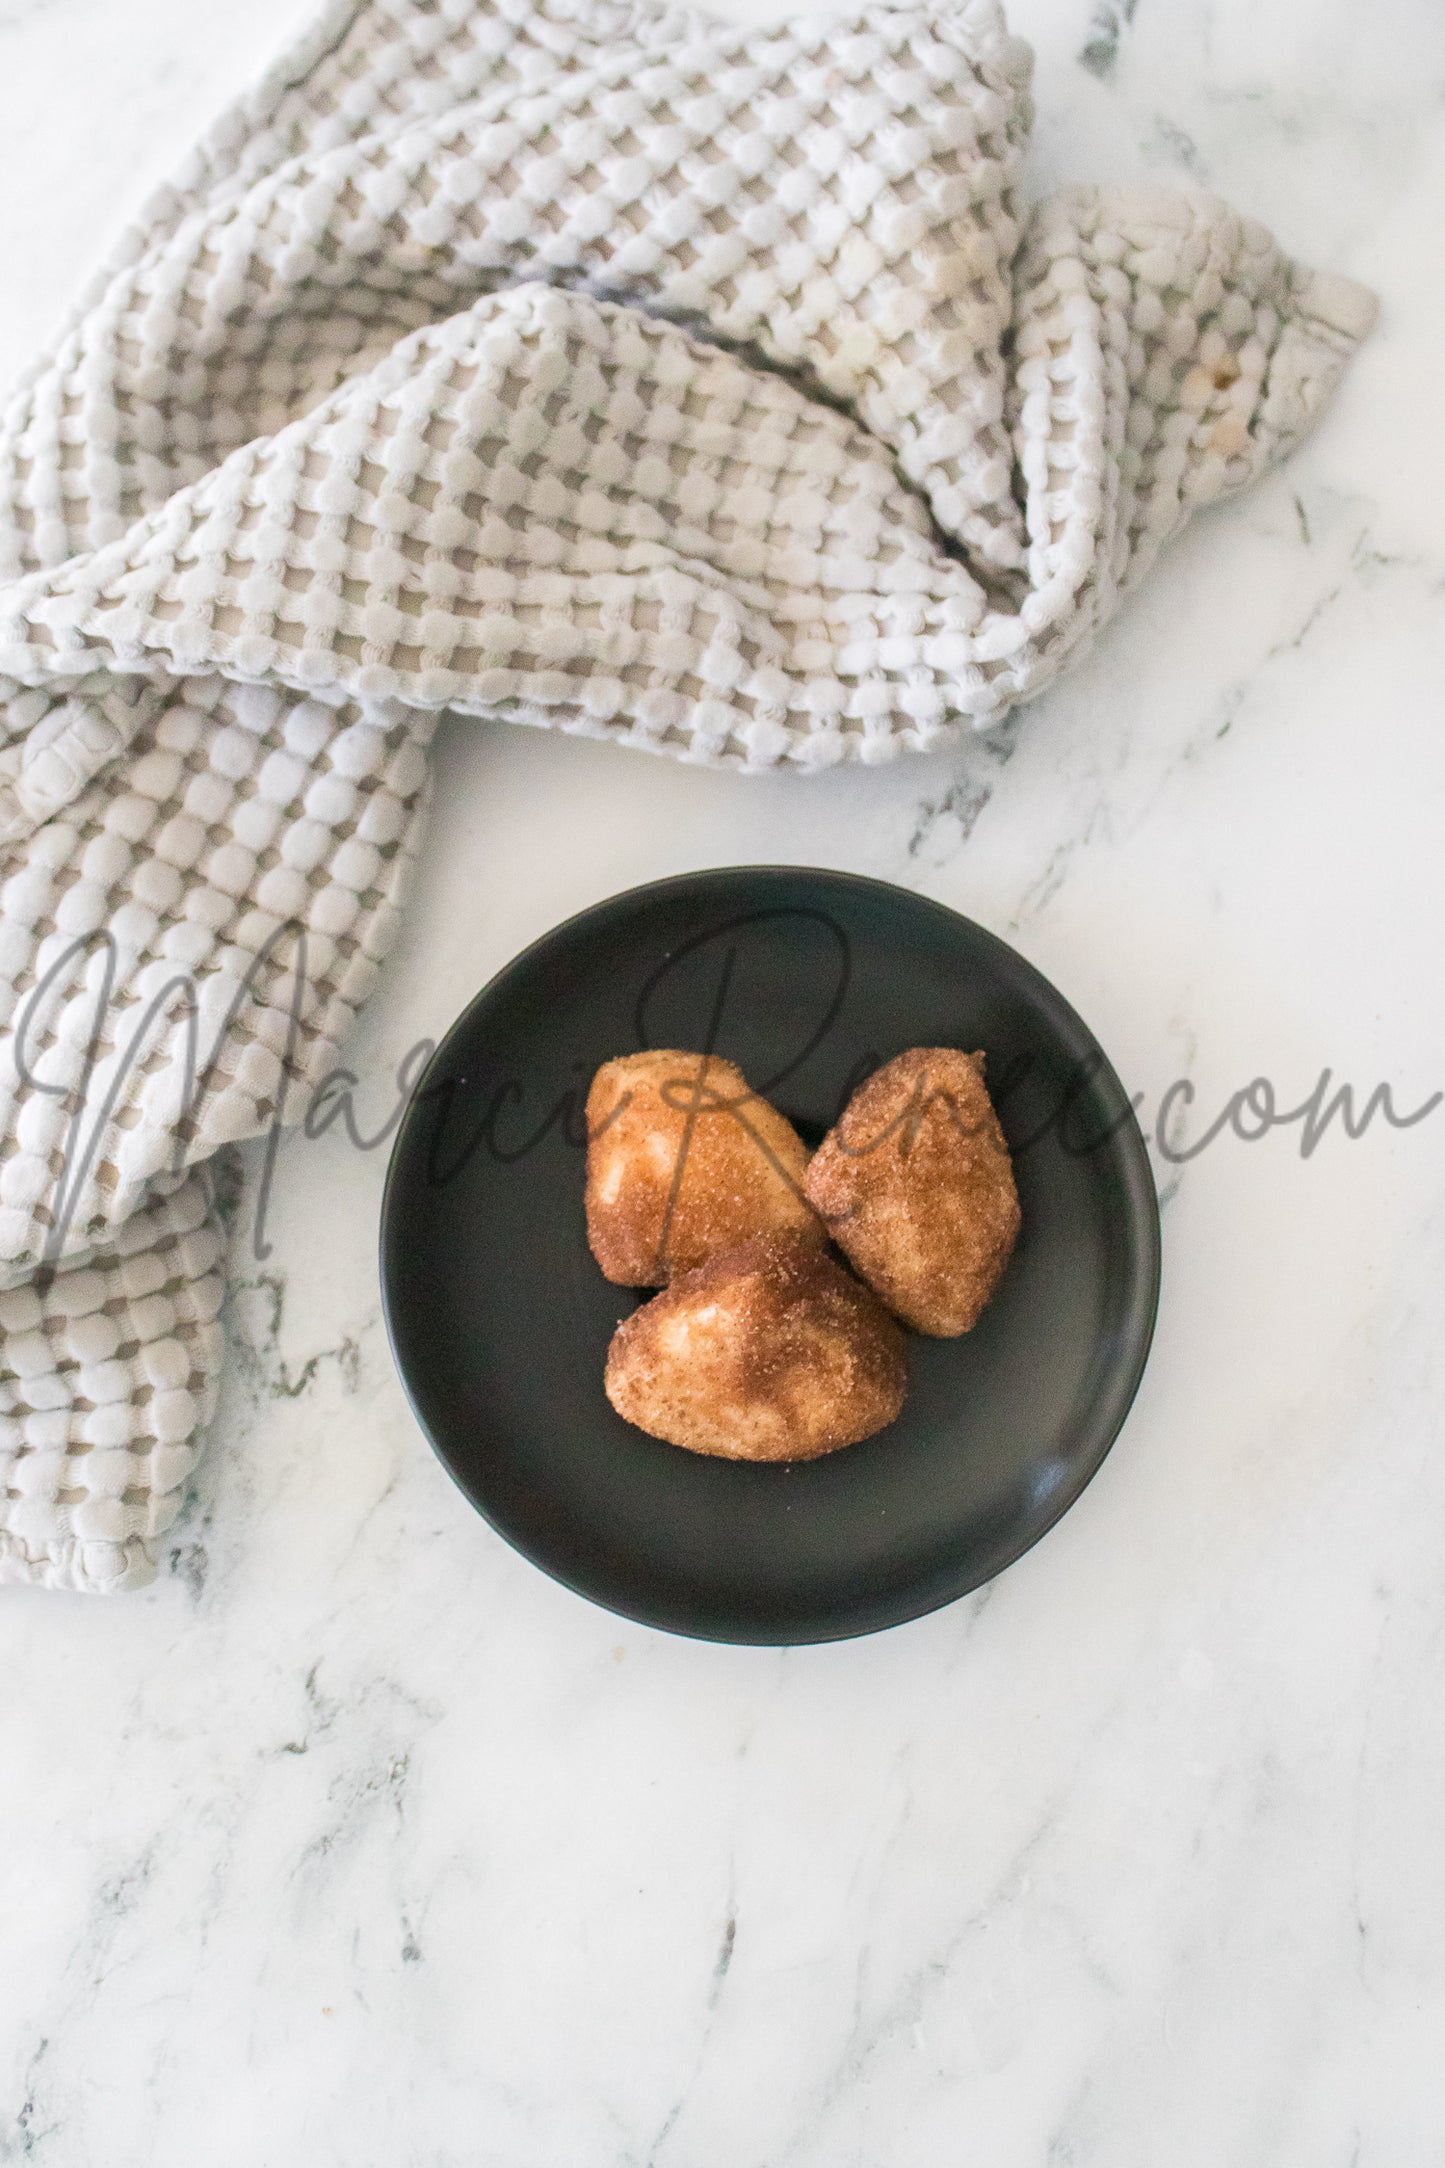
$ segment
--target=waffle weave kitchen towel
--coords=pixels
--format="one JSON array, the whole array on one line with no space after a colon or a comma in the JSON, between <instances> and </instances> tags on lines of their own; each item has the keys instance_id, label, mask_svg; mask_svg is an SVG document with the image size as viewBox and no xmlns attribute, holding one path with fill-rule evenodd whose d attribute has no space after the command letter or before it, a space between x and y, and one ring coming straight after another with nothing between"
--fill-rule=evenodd
<instances>
[{"instance_id":1,"label":"waffle weave kitchen towel","mask_svg":"<svg viewBox=\"0 0 1445 2168\"><path fill-rule=\"evenodd\" d=\"M763 29L612 0L340 0L149 205L0 425L0 1576L105 1591L149 1581L212 1408L221 1354L222 1245L202 1164L220 1146L301 1114L374 980L417 841L430 736L441 713L527 722L705 763L810 770L937 746L1038 691L1089 637L1196 505L1243 486L1308 428L1373 314L1366 293L1287 260L1263 230L1210 199L1078 189L1024 211L1014 190L1029 123L1029 57L991 0L933 0Z\"/></svg>"}]
</instances>

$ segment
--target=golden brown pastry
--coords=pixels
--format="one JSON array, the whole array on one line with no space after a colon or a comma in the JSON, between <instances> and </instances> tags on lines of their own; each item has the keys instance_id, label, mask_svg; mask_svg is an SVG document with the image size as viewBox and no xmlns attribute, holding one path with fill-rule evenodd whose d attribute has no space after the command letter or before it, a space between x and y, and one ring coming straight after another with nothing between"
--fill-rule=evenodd
<instances>
[{"instance_id":1,"label":"golden brown pastry","mask_svg":"<svg viewBox=\"0 0 1445 2168\"><path fill-rule=\"evenodd\" d=\"M827 1237L801 1192L808 1151L787 1120L751 1091L738 1068L719 1057L664 1049L609 1060L597 1071L588 1096L586 1210L589 1245L606 1278L621 1285L657 1286L701 1264L716 1251L753 1236L789 1231L821 1248Z\"/></svg>"},{"instance_id":2,"label":"golden brown pastry","mask_svg":"<svg viewBox=\"0 0 1445 2168\"><path fill-rule=\"evenodd\" d=\"M810 1162L805 1190L831 1235L882 1301L917 1331L933 1336L954 1337L971 1329L990 1297L1012 1251L1020 1227L1020 1212L1009 1152L983 1081L984 1055L924 1048L907 1051L882 1067L858 1089Z\"/></svg>"},{"instance_id":3,"label":"golden brown pastry","mask_svg":"<svg viewBox=\"0 0 1445 2168\"><path fill-rule=\"evenodd\" d=\"M818 1457L870 1436L897 1417L907 1385L903 1335L872 1296L812 1243L787 1235L738 1245L678 1279L620 1324L611 1342L606 1369L606 1394L619 1414L651 1435L698 1453L743 1460L783 1461Z\"/></svg>"}]
</instances>

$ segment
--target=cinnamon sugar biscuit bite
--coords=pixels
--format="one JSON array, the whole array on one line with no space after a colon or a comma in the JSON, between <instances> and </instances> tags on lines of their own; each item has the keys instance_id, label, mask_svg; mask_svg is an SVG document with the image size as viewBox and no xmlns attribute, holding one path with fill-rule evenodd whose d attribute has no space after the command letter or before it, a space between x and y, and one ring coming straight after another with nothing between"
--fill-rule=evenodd
<instances>
[{"instance_id":1,"label":"cinnamon sugar biscuit bite","mask_svg":"<svg viewBox=\"0 0 1445 2168\"><path fill-rule=\"evenodd\" d=\"M658 1286L701 1264L717 1251L754 1236L788 1232L821 1250L827 1237L802 1193L808 1151L788 1121L750 1089L740 1070L721 1057L658 1049L608 1061L596 1072L587 1101L588 1154L585 1203L589 1245L606 1278L621 1285Z\"/></svg>"},{"instance_id":2,"label":"cinnamon sugar biscuit bite","mask_svg":"<svg viewBox=\"0 0 1445 2168\"><path fill-rule=\"evenodd\" d=\"M775 1462L816 1458L868 1437L897 1417L907 1385L903 1334L872 1296L811 1242L788 1236L739 1244L684 1275L618 1325L605 1368L607 1397L620 1415L651 1435L696 1453L740 1460Z\"/></svg>"},{"instance_id":3,"label":"cinnamon sugar biscuit bite","mask_svg":"<svg viewBox=\"0 0 1445 2168\"><path fill-rule=\"evenodd\" d=\"M856 1270L892 1311L920 1333L949 1338L971 1330L989 1299L1012 1251L1020 1227L1020 1211L1009 1152L983 1080L984 1055L920 1047L899 1055L865 1080L810 1162L804 1186L811 1203Z\"/></svg>"}]
</instances>

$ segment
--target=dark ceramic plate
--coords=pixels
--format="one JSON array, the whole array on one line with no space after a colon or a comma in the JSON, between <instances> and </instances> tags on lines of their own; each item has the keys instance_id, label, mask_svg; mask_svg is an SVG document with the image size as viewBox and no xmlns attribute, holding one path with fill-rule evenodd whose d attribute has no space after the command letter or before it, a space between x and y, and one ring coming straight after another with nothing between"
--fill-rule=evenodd
<instances>
[{"instance_id":1,"label":"dark ceramic plate","mask_svg":"<svg viewBox=\"0 0 1445 2168\"><path fill-rule=\"evenodd\" d=\"M1082 1021L1031 965L969 920L897 887L832 872L746 867L683 877L622 894L570 920L528 948L470 1003L432 1060L397 1134L383 1205L380 1273L391 1345L417 1415L448 1470L490 1524L543 1570L594 1601L648 1625L712 1639L777 1645L867 1633L923 1614L984 1583L1035 1543L1081 1493L1123 1424L1146 1361L1158 1298L1159 1246L1156 1195L1143 1142L1123 1088ZM913 1044L980 1048L1016 1163L1024 1230L998 1292L975 1330L958 1341L911 1339L911 1390L899 1422L873 1439L812 1463L760 1467L695 1457L627 1426L603 1397L609 1336L639 1297L604 1280L585 1243L582 1102L602 1060L646 1046L702 1047L711 1041L816 1144L858 1079Z\"/></svg>"}]
</instances>

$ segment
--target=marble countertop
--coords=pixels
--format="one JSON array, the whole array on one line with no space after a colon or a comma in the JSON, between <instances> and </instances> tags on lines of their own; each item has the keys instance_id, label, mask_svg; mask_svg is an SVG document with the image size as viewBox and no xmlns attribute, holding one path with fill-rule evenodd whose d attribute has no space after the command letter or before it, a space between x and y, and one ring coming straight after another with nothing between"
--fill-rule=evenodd
<instances>
[{"instance_id":1,"label":"marble countertop","mask_svg":"<svg viewBox=\"0 0 1445 2168\"><path fill-rule=\"evenodd\" d=\"M791 1652L696 1645L628 1626L546 1581L476 1519L425 1447L391 1368L379 1314L373 1247L384 1160L328 1138L284 1146L265 1264L246 1246L255 1159L244 1164L223 1411L159 1584L109 1601L10 1589L0 1599L0 2159L48 2168L367 2168L367 2163L562 2168L1435 2168L1445 2139L1445 1656L1442 1108L1409 1127L1335 1123L1306 1157L1298 1124L1164 1165L1165 1295L1153 1360L1124 1436L1074 1511L990 1589L875 1639ZM1307 450L1247 497L1197 521L1080 669L996 737L932 759L805 779L718 776L504 727L446 731L430 854L404 937L353 1050L360 1107L390 1108L395 1063L522 945L567 913L641 880L731 860L806 860L907 882L994 927L1052 977L1095 1028L1152 1124L1173 1081L1191 1081L1200 1131L1255 1077L1294 1107L1330 1076L1412 1112L1445 1084L1442 427L1445 13L1414 0L1014 0L1014 23L1039 49L1036 187L1097 178L1203 182L1262 219L1300 256L1378 287L1383 320ZM297 0L0 0L0 375L44 336L118 221L307 11Z\"/></svg>"}]
</instances>

